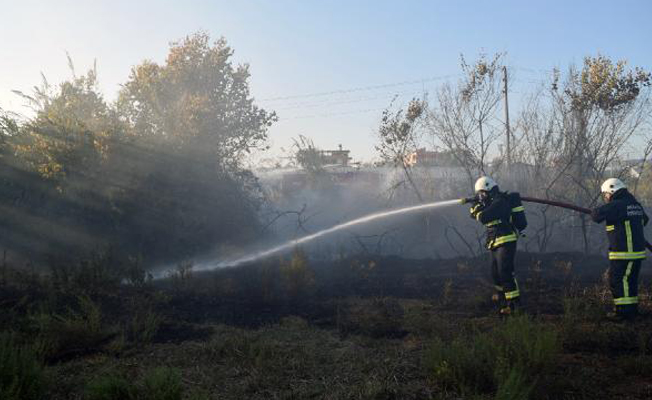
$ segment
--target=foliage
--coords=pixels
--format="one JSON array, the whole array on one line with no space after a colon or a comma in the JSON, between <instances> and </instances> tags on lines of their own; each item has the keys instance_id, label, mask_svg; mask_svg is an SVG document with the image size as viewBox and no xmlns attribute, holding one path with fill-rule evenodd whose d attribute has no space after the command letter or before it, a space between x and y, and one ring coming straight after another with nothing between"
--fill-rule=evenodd
<instances>
[{"instance_id":1,"label":"foliage","mask_svg":"<svg viewBox=\"0 0 652 400\"><path fill-rule=\"evenodd\" d=\"M322 151L316 147L311 139L300 134L298 138L293 138L293 155L294 161L307 175L308 181L313 190L322 190L326 193L333 190L333 183L330 176L326 173L325 166L325 162Z\"/></svg>"},{"instance_id":2,"label":"foliage","mask_svg":"<svg viewBox=\"0 0 652 400\"><path fill-rule=\"evenodd\" d=\"M163 367L158 367L151 370L147 371L139 382L127 380L123 375L114 373L99 376L87 383L85 390L85 400L94 400L179 400L182 398L183 388L181 381L181 374L178 369Z\"/></svg>"},{"instance_id":3,"label":"foliage","mask_svg":"<svg viewBox=\"0 0 652 400\"><path fill-rule=\"evenodd\" d=\"M120 376L112 374L99 376L86 385L85 394L85 400L128 400L137 399L136 394L136 387L126 379Z\"/></svg>"},{"instance_id":4,"label":"foliage","mask_svg":"<svg viewBox=\"0 0 652 400\"><path fill-rule=\"evenodd\" d=\"M124 129L117 116L104 101L98 91L97 70L94 68L85 75L78 77L73 74L73 78L61 84L55 91L45 79L41 87L35 89L34 95L20 94L30 102L36 111L36 117L25 125L14 146L16 150L41 176L51 179L62 179L71 175L85 175L86 180L96 178L101 162L107 159L111 141Z\"/></svg>"},{"instance_id":5,"label":"foliage","mask_svg":"<svg viewBox=\"0 0 652 400\"><path fill-rule=\"evenodd\" d=\"M6 112L0 107L0 157L3 157L5 152L8 150L6 144L8 138L17 134L19 130L19 126L17 121L11 113Z\"/></svg>"},{"instance_id":6,"label":"foliage","mask_svg":"<svg viewBox=\"0 0 652 400\"><path fill-rule=\"evenodd\" d=\"M147 136L158 136L187 146L199 154L206 152L223 167L239 165L243 155L265 144L266 130L276 119L275 115L255 106L248 87L249 70L248 65L234 66L231 61L233 51L227 44L225 39L220 39L211 46L208 34L198 33L187 37L183 41L172 44L165 65L160 65L147 61L133 68L129 81L123 86L118 105L121 114L127 118L135 134Z\"/></svg>"},{"instance_id":7,"label":"foliage","mask_svg":"<svg viewBox=\"0 0 652 400\"><path fill-rule=\"evenodd\" d=\"M145 400L181 400L183 389L181 379L181 373L178 369L163 367L159 367L147 372L143 379L143 396L139 397Z\"/></svg>"},{"instance_id":8,"label":"foliage","mask_svg":"<svg viewBox=\"0 0 652 400\"><path fill-rule=\"evenodd\" d=\"M74 306L68 307L64 313L58 313L53 310L43 309L31 315L30 319L37 333L43 355L51 360L71 357L78 353L83 353L97 347L106 339L112 336L113 332L105 327L100 306L88 297L80 294L76 299Z\"/></svg>"},{"instance_id":9,"label":"foliage","mask_svg":"<svg viewBox=\"0 0 652 400\"><path fill-rule=\"evenodd\" d=\"M416 183L410 159L411 155L414 154L418 147L420 131L419 129L423 123L423 117L427 104L425 99L417 99L415 98L410 101L405 110L401 109L392 112L392 105L383 111L381 122L378 132L378 136L380 143L375 147L381 158L384 162L401 169L403 173L404 179L420 202L424 201L423 194Z\"/></svg>"},{"instance_id":10,"label":"foliage","mask_svg":"<svg viewBox=\"0 0 652 400\"><path fill-rule=\"evenodd\" d=\"M425 364L438 384L455 389L464 394L497 392L499 398L525 398L537 382L538 378L554 368L557 356L561 349L556 333L548 329L524 316L518 316L510 319L490 333L479 333L469 338L458 338L447 344L440 339L435 340L426 354Z\"/></svg>"},{"instance_id":11,"label":"foliage","mask_svg":"<svg viewBox=\"0 0 652 400\"><path fill-rule=\"evenodd\" d=\"M138 344L146 344L150 343L158 331L163 321L163 317L153 309L152 305L136 305L134 310L130 318L127 322L125 335L127 339Z\"/></svg>"},{"instance_id":12,"label":"foliage","mask_svg":"<svg viewBox=\"0 0 652 400\"><path fill-rule=\"evenodd\" d=\"M40 399L45 392L47 382L42 364L39 360L36 353L31 347L20 345L12 334L6 333L0 333L0 398L7 400L23 400Z\"/></svg>"},{"instance_id":13,"label":"foliage","mask_svg":"<svg viewBox=\"0 0 652 400\"><path fill-rule=\"evenodd\" d=\"M116 104L106 103L98 87L96 67L79 77L69 59L72 77L58 86L45 81L31 93L18 93L34 107L35 115L22 124L1 111L2 155L0 205L11 209L0 220L3 232L0 242L12 251L41 263L51 255L66 262L96 249L112 245L121 260L137 259L147 266L161 259L177 261L212 249L221 243L242 241L255 235L258 227L257 211L262 201L262 194L252 173L242 166L247 154L255 149L265 148L268 127L276 120L276 115L258 107L250 94L248 65L233 65L232 52L223 38L211 45L207 34L198 33L172 45L165 64L143 63L134 68L129 79L123 86ZM146 276L130 276L136 284L145 284Z\"/></svg>"},{"instance_id":14,"label":"foliage","mask_svg":"<svg viewBox=\"0 0 652 400\"><path fill-rule=\"evenodd\" d=\"M640 68L628 71L626 70L627 62L623 60L615 62L602 54L595 57L586 57L581 71L572 70L569 84L564 89L564 94L570 98L570 105L573 110L584 111L594 108L613 113L635 100L639 95L644 87L649 87L652 83L652 74ZM553 84L553 90L557 85L556 80Z\"/></svg>"}]
</instances>

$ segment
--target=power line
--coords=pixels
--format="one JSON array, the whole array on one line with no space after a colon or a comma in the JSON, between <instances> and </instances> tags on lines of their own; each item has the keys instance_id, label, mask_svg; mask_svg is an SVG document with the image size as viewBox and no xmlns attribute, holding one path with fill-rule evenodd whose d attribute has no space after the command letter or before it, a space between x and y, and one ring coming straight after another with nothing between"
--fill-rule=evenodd
<instances>
[{"instance_id":1,"label":"power line","mask_svg":"<svg viewBox=\"0 0 652 400\"><path fill-rule=\"evenodd\" d=\"M276 111L308 108L337 106L347 104L365 102L372 102L378 100L383 100L390 99L394 97L400 98L406 95L416 97L423 93L423 89L418 90L412 89L413 90L393 91L385 92L372 96L356 97L326 98L319 100L304 102L298 102L283 104L279 107L271 107ZM424 87L425 90L433 87L432 85Z\"/></svg>"},{"instance_id":2,"label":"power line","mask_svg":"<svg viewBox=\"0 0 652 400\"><path fill-rule=\"evenodd\" d=\"M453 74L415 80L392 83L359 87L325 92L317 92L298 95L281 96L261 99L259 101L279 101L293 99L329 96L337 94L342 94L365 91L389 88L394 87L417 84L423 84L423 83L446 79L453 77L459 76L462 74Z\"/></svg>"},{"instance_id":3,"label":"power line","mask_svg":"<svg viewBox=\"0 0 652 400\"><path fill-rule=\"evenodd\" d=\"M330 117L339 116L359 114L384 110L387 108L383 107L381 108L374 108L357 110L340 112L319 114L305 115L298 116L286 118L279 118L279 122L291 120L309 119Z\"/></svg>"}]
</instances>

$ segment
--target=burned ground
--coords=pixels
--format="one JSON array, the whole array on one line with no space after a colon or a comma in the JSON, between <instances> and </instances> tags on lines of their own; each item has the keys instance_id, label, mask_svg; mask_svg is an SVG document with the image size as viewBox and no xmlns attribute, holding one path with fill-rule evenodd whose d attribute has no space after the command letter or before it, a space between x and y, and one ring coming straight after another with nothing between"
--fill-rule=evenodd
<instances>
[{"instance_id":1,"label":"burned ground","mask_svg":"<svg viewBox=\"0 0 652 400\"><path fill-rule=\"evenodd\" d=\"M20 349L19 362L1 368L6 398L100 399L123 398L261 398L389 399L394 398L606 399L611 398L646 399L652 396L652 312L650 274L644 263L640 284L643 316L634 323L613 323L603 317L610 307L610 295L602 278L607 265L605 258L578 254L517 254L517 271L524 297L522 315L506 320L500 319L490 298L492 291L487 258L436 260L409 260L396 257L344 256L328 261L310 260L299 251L287 259L199 274L182 268L163 281L132 280L129 284L94 284L69 278L67 287L47 277L5 267L2 278L2 357L6 360L11 349ZM9 375L22 384L8 389ZM25 367L31 353L35 364L30 368Z\"/></svg>"}]
</instances>

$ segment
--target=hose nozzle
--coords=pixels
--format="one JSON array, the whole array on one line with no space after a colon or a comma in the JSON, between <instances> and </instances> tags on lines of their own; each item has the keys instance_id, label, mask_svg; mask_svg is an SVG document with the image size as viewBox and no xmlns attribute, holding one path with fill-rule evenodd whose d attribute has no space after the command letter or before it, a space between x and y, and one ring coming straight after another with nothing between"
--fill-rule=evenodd
<instances>
[{"instance_id":1,"label":"hose nozzle","mask_svg":"<svg viewBox=\"0 0 652 400\"><path fill-rule=\"evenodd\" d=\"M468 197L459 199L460 203L460 204L464 204L477 202L477 197L475 196L471 197Z\"/></svg>"}]
</instances>

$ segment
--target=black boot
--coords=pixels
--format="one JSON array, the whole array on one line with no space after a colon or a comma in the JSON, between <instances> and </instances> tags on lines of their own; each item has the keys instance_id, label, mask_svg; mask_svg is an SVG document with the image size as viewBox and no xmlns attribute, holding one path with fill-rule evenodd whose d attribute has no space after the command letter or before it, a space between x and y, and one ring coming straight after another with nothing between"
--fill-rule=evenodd
<instances>
[{"instance_id":1,"label":"black boot","mask_svg":"<svg viewBox=\"0 0 652 400\"><path fill-rule=\"evenodd\" d=\"M630 305L620 305L614 307L614 311L607 314L607 319L614 322L631 322L635 321L638 315L638 304L632 304Z\"/></svg>"}]
</instances>

